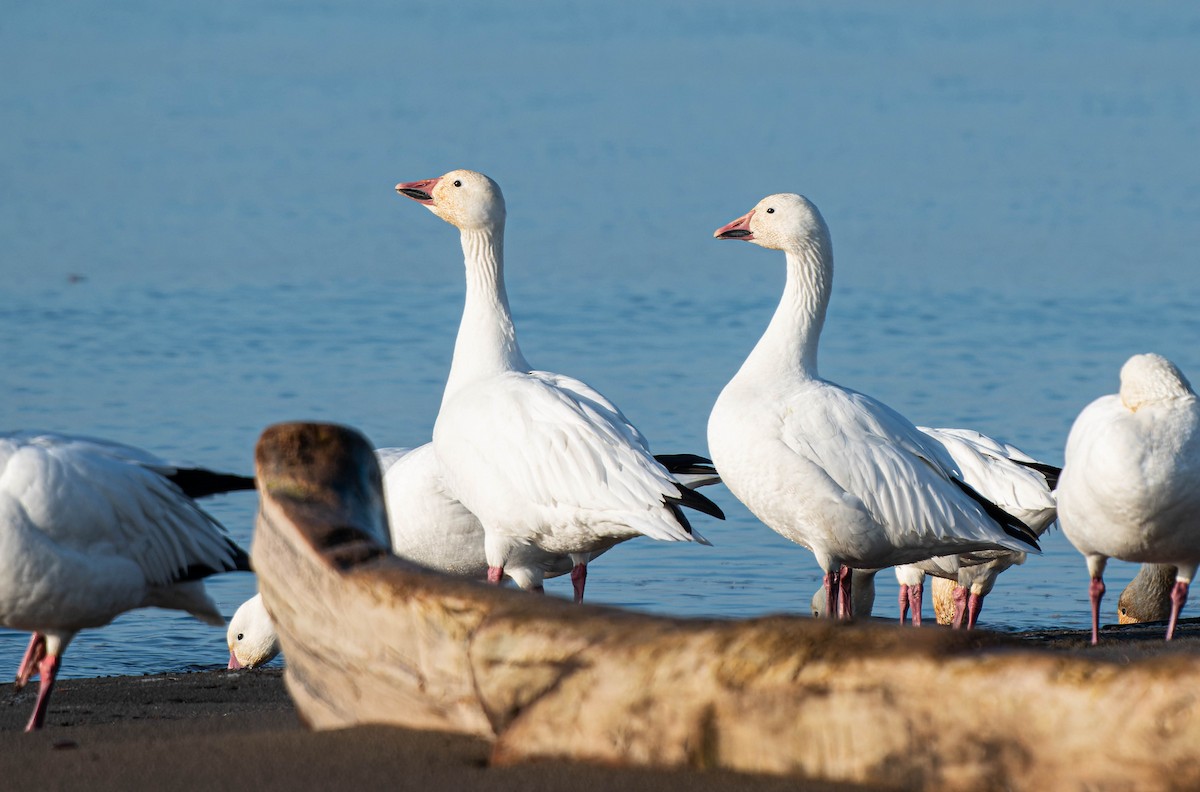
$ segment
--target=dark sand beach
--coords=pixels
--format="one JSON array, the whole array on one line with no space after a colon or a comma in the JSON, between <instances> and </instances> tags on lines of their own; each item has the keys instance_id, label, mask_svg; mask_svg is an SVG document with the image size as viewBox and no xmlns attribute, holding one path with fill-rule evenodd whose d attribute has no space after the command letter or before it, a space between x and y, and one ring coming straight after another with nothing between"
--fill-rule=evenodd
<instances>
[{"instance_id":1,"label":"dark sand beach","mask_svg":"<svg viewBox=\"0 0 1200 792\"><path fill-rule=\"evenodd\" d=\"M61 681L55 689L45 730L29 735L21 731L33 705L35 684L15 695L11 684L0 687L0 775L5 789L64 789L113 790L146 789L349 789L357 787L431 792L456 789L521 790L607 789L634 790L842 790L848 786L719 772L683 772L612 768L551 762L504 768L488 768L489 745L485 741L460 735L377 726L310 733L299 720L286 693L280 668L251 671L216 671Z\"/></svg>"},{"instance_id":2,"label":"dark sand beach","mask_svg":"<svg viewBox=\"0 0 1200 792\"><path fill-rule=\"evenodd\" d=\"M45 730L28 736L21 731L32 708L36 684L18 693L9 685L0 686L0 774L6 789L192 789L196 788L321 789L367 785L384 789L427 790L479 788L498 790L620 789L625 790L838 790L851 786L713 771L660 771L550 762L503 768L488 767L489 744L481 740L458 735L383 727L364 727L332 732L312 733L302 725L286 693L280 668L251 671L210 671L61 681L55 689ZM1162 624L1105 628L1100 647L1090 648L1086 631L1048 630L1020 634L1014 642L1080 654L1119 663L1168 654L1182 654L1200 658L1200 619L1183 620L1176 641L1162 642Z\"/></svg>"}]
</instances>

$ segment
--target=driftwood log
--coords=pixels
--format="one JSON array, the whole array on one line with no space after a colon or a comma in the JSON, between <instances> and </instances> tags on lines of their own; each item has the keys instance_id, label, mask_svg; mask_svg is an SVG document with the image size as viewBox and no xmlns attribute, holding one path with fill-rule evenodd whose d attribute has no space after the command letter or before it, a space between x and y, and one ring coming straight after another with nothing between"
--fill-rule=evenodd
<instances>
[{"instance_id":1,"label":"driftwood log","mask_svg":"<svg viewBox=\"0 0 1200 792\"><path fill-rule=\"evenodd\" d=\"M1165 656L1126 665L1025 647L986 634L776 617L739 621L674 619L589 606L479 584L427 571L387 553L387 531L372 446L351 430L328 425L283 424L264 431L256 451L261 507L252 551L261 589L287 657L286 683L303 718L317 730L376 723L477 734L493 741L496 764L551 757L607 763L728 769L863 783L879 788L984 789L1200 789L1200 666L1192 656Z\"/></svg>"}]
</instances>

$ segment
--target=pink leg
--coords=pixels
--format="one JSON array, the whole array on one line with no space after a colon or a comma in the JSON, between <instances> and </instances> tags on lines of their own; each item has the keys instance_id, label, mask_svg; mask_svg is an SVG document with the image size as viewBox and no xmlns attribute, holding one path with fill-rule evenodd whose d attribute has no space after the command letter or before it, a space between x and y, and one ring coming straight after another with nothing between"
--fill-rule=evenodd
<instances>
[{"instance_id":1,"label":"pink leg","mask_svg":"<svg viewBox=\"0 0 1200 792\"><path fill-rule=\"evenodd\" d=\"M952 627L956 629L963 627L969 595L969 590L965 587L956 585L952 595L954 604L954 613L952 623Z\"/></svg>"},{"instance_id":2,"label":"pink leg","mask_svg":"<svg viewBox=\"0 0 1200 792\"><path fill-rule=\"evenodd\" d=\"M899 589L899 598L900 616L899 621L900 625L904 625L907 620L907 616L909 608L909 588L908 584L900 584ZM915 617L919 620L919 616Z\"/></svg>"},{"instance_id":3,"label":"pink leg","mask_svg":"<svg viewBox=\"0 0 1200 792\"><path fill-rule=\"evenodd\" d=\"M1189 586L1188 582L1176 580L1171 592L1171 612L1166 636L1166 640L1172 640L1178 618L1181 611L1187 600Z\"/></svg>"},{"instance_id":4,"label":"pink leg","mask_svg":"<svg viewBox=\"0 0 1200 792\"><path fill-rule=\"evenodd\" d=\"M498 585L502 582L504 574L502 566L488 566L487 580L489 583Z\"/></svg>"},{"instance_id":5,"label":"pink leg","mask_svg":"<svg viewBox=\"0 0 1200 792\"><path fill-rule=\"evenodd\" d=\"M1099 619L1100 605L1105 591L1105 586L1101 578L1095 577L1091 579L1089 591L1092 615L1092 645L1098 644Z\"/></svg>"},{"instance_id":6,"label":"pink leg","mask_svg":"<svg viewBox=\"0 0 1200 792\"><path fill-rule=\"evenodd\" d=\"M49 697L54 684L59 663L59 657L55 655L45 655L38 664L38 672L40 676L39 691L34 711L24 731L29 732L40 729L43 725L48 708Z\"/></svg>"},{"instance_id":7,"label":"pink leg","mask_svg":"<svg viewBox=\"0 0 1200 792\"><path fill-rule=\"evenodd\" d=\"M982 608L983 596L970 593L967 604L967 629L974 629L976 625L979 614Z\"/></svg>"},{"instance_id":8,"label":"pink leg","mask_svg":"<svg viewBox=\"0 0 1200 792\"><path fill-rule=\"evenodd\" d=\"M849 620L853 618L851 593L852 581L852 570L846 566L842 566L839 571L839 617L845 620Z\"/></svg>"},{"instance_id":9,"label":"pink leg","mask_svg":"<svg viewBox=\"0 0 1200 792\"><path fill-rule=\"evenodd\" d=\"M912 622L914 627L920 627L922 618L923 583L919 583L910 587L909 595L912 612Z\"/></svg>"},{"instance_id":10,"label":"pink leg","mask_svg":"<svg viewBox=\"0 0 1200 792\"><path fill-rule=\"evenodd\" d=\"M838 573L834 571L825 572L823 583L826 595L826 618L837 618L838 614L839 590L838 577Z\"/></svg>"},{"instance_id":11,"label":"pink leg","mask_svg":"<svg viewBox=\"0 0 1200 792\"><path fill-rule=\"evenodd\" d=\"M23 688L36 673L37 665L45 653L45 637L41 634L34 631L26 651L19 665L14 685L16 689Z\"/></svg>"},{"instance_id":12,"label":"pink leg","mask_svg":"<svg viewBox=\"0 0 1200 792\"><path fill-rule=\"evenodd\" d=\"M587 564L577 564L573 567L570 575L574 590L574 602L581 603L584 598L584 593L587 576Z\"/></svg>"}]
</instances>

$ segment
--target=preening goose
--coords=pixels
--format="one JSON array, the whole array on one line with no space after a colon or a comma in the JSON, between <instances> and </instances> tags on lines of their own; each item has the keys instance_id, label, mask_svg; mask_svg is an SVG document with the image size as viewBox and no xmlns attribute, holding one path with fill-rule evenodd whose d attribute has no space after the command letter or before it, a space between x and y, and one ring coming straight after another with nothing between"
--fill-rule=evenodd
<instances>
[{"instance_id":1,"label":"preening goose","mask_svg":"<svg viewBox=\"0 0 1200 792\"><path fill-rule=\"evenodd\" d=\"M484 530L489 581L500 582L505 568L524 545L533 545L548 553L571 555L577 567L585 564L591 554L641 534L666 541L706 541L690 527L681 507L690 507L721 518L718 506L683 486L651 455L644 437L609 400L585 383L559 374L532 370L518 344L503 280L503 241L506 207L500 187L483 173L457 169L439 178L396 185L399 193L417 201L459 229L466 272L466 298L450 371L433 434L433 448L447 490L478 518Z\"/></svg>"},{"instance_id":2,"label":"preening goose","mask_svg":"<svg viewBox=\"0 0 1200 792\"><path fill-rule=\"evenodd\" d=\"M63 651L78 631L105 625L126 611L147 606L184 610L206 623L224 626L224 619L205 590L203 578L219 572L249 569L248 558L214 519L199 508L188 493L207 494L254 487L252 479L171 465L141 450L109 441L50 433L22 432L0 435L0 623L9 628L32 631L31 641L18 669L16 687L23 687L33 676L40 676L39 694L27 731L42 727Z\"/></svg>"},{"instance_id":3,"label":"preening goose","mask_svg":"<svg viewBox=\"0 0 1200 792\"><path fill-rule=\"evenodd\" d=\"M1175 364L1158 354L1141 354L1132 356L1121 368L1119 392L1093 401L1077 417L1068 436L1058 494L1060 524L1067 539L1085 556L1091 580L1092 643L1098 642L1099 610L1104 590L1103 573L1108 558L1176 567L1166 639L1171 639L1200 558L1200 403L1191 384Z\"/></svg>"},{"instance_id":4,"label":"preening goose","mask_svg":"<svg viewBox=\"0 0 1200 792\"><path fill-rule=\"evenodd\" d=\"M830 234L817 208L801 195L779 194L764 198L752 211L714 232L717 239L740 239L786 253L787 277L783 297L764 335L717 399L708 424L709 451L725 484L762 522L785 537L810 549L824 571L829 613L850 616L849 575L842 567L874 568L920 561L931 557L987 550L1027 551L1038 547L1033 532L967 486L950 453L897 413L876 400L820 378L817 366L818 343L832 287L833 261Z\"/></svg>"}]
</instances>

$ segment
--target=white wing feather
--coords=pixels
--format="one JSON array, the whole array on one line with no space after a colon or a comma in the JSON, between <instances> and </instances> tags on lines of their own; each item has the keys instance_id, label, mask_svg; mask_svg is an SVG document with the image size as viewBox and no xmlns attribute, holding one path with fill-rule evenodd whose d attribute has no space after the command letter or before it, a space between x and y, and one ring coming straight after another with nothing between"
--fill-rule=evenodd
<instances>
[{"instance_id":1,"label":"white wing feather","mask_svg":"<svg viewBox=\"0 0 1200 792\"><path fill-rule=\"evenodd\" d=\"M838 487L857 500L876 523L884 527L890 542L898 547L936 544L942 554L956 547L998 545L1019 551L1031 548L1006 534L950 478L963 478L952 456L900 415L871 397L815 379L794 395L804 408L789 410L784 418L783 439L794 452L821 468Z\"/></svg>"},{"instance_id":2,"label":"white wing feather","mask_svg":"<svg viewBox=\"0 0 1200 792\"><path fill-rule=\"evenodd\" d=\"M152 586L170 585L190 566L207 566L215 570L232 568L234 551L220 525L171 482L157 472L159 466L171 467L149 454L116 443L45 433L24 432L0 437L0 496L15 501L35 528L58 545L88 554L118 556L135 562Z\"/></svg>"},{"instance_id":3,"label":"white wing feather","mask_svg":"<svg viewBox=\"0 0 1200 792\"><path fill-rule=\"evenodd\" d=\"M661 540L692 541L662 501L679 494L678 484L649 453L643 437L609 401L578 381L544 372L512 373L492 378L486 388L463 391L442 408L434 434L437 451L452 490L485 524L517 536L521 535L551 551L565 551L566 543L578 548L588 543L628 538L640 533Z\"/></svg>"}]
</instances>

